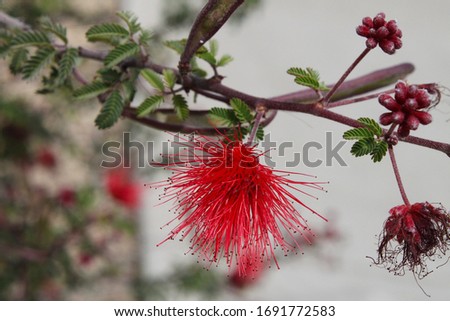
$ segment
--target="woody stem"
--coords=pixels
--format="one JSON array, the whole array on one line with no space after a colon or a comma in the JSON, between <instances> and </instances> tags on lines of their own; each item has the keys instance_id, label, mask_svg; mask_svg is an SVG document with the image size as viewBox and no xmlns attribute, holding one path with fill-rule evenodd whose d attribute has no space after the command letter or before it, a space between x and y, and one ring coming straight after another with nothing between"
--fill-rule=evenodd
<instances>
[{"instance_id":1,"label":"woody stem","mask_svg":"<svg viewBox=\"0 0 450 321\"><path fill-rule=\"evenodd\" d=\"M324 98L323 102L325 106L329 102L333 95L340 86L345 80L348 76L364 57L369 53L371 49L369 48L365 48L365 49L356 59L348 68L341 77L335 84L327 94Z\"/></svg>"},{"instance_id":2,"label":"woody stem","mask_svg":"<svg viewBox=\"0 0 450 321\"><path fill-rule=\"evenodd\" d=\"M409 207L410 203L407 197L404 187L399 171L394 152L393 147L391 144L388 149L389 153L389 154L393 168L396 179L399 189L402 198L405 205Z\"/></svg>"},{"instance_id":3,"label":"woody stem","mask_svg":"<svg viewBox=\"0 0 450 321\"><path fill-rule=\"evenodd\" d=\"M250 134L248 138L247 144L251 145L254 141L256 136L257 131L261 122L262 118L264 114L264 111L257 111L256 116L254 120L253 126Z\"/></svg>"}]
</instances>

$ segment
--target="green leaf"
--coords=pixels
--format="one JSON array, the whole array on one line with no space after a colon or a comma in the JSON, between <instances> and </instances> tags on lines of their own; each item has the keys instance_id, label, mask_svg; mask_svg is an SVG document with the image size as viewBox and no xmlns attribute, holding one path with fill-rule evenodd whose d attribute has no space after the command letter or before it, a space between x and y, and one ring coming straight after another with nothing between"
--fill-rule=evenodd
<instances>
[{"instance_id":1,"label":"green leaf","mask_svg":"<svg viewBox=\"0 0 450 321\"><path fill-rule=\"evenodd\" d=\"M121 77L122 74L116 70L114 69L107 68L103 68L97 71L97 73L101 76L102 82L106 84L111 85L120 81Z\"/></svg>"},{"instance_id":2,"label":"green leaf","mask_svg":"<svg viewBox=\"0 0 450 321\"><path fill-rule=\"evenodd\" d=\"M110 23L103 23L105 24L96 25L92 26L86 33L86 38L87 36L88 41L105 41L109 43L112 38L126 38L129 36L129 32L125 28L118 24Z\"/></svg>"},{"instance_id":3,"label":"green leaf","mask_svg":"<svg viewBox=\"0 0 450 321\"><path fill-rule=\"evenodd\" d=\"M141 30L141 27L136 16L133 13L129 11L121 11L116 13L116 15L124 21L127 25L131 34L134 34Z\"/></svg>"},{"instance_id":4,"label":"green leaf","mask_svg":"<svg viewBox=\"0 0 450 321\"><path fill-rule=\"evenodd\" d=\"M115 124L120 117L123 111L124 103L119 91L115 89L111 94L106 100L100 113L95 120L96 126L100 129L105 129L110 127Z\"/></svg>"},{"instance_id":5,"label":"green leaf","mask_svg":"<svg viewBox=\"0 0 450 321\"><path fill-rule=\"evenodd\" d=\"M198 66L198 65L196 57L193 57L191 60L191 72L196 76L200 78L204 78L207 76L207 72Z\"/></svg>"},{"instance_id":6,"label":"green leaf","mask_svg":"<svg viewBox=\"0 0 450 321\"><path fill-rule=\"evenodd\" d=\"M223 124L230 127L239 124L239 120L236 115L233 109L227 108L214 107L210 109L209 114L208 116L213 120L215 120L221 124Z\"/></svg>"},{"instance_id":7,"label":"green leaf","mask_svg":"<svg viewBox=\"0 0 450 321\"><path fill-rule=\"evenodd\" d=\"M67 36L67 31L65 27L60 24L53 22L50 18L46 17L42 17L40 21L40 27L45 31L49 32L53 34L63 41L66 45L68 43Z\"/></svg>"},{"instance_id":8,"label":"green leaf","mask_svg":"<svg viewBox=\"0 0 450 321\"><path fill-rule=\"evenodd\" d=\"M365 138L373 138L374 134L367 128L366 128L360 127L362 128L354 128L347 131L343 133L343 138L347 140L359 140Z\"/></svg>"},{"instance_id":9,"label":"green leaf","mask_svg":"<svg viewBox=\"0 0 450 321\"><path fill-rule=\"evenodd\" d=\"M206 53L197 54L197 57L207 62L208 63L213 66L217 66L216 65L217 62L215 57L209 52L204 52Z\"/></svg>"},{"instance_id":10,"label":"green leaf","mask_svg":"<svg viewBox=\"0 0 450 321\"><path fill-rule=\"evenodd\" d=\"M30 46L49 46L51 45L50 40L47 35L43 32L39 31L30 31L26 32L22 32L18 34L12 39L11 44L12 47L18 48Z\"/></svg>"},{"instance_id":11,"label":"green leaf","mask_svg":"<svg viewBox=\"0 0 450 321\"><path fill-rule=\"evenodd\" d=\"M181 39L183 40L173 40L165 41L164 44L167 47L173 50L179 54L180 56L184 50L186 43L187 40L185 39Z\"/></svg>"},{"instance_id":12,"label":"green leaf","mask_svg":"<svg viewBox=\"0 0 450 321\"><path fill-rule=\"evenodd\" d=\"M164 84L161 78L161 76L152 70L148 69L143 69L140 74L141 74L144 79L154 88L163 94L164 90Z\"/></svg>"},{"instance_id":13,"label":"green leaf","mask_svg":"<svg viewBox=\"0 0 450 321\"><path fill-rule=\"evenodd\" d=\"M102 82L96 81L79 88L75 90L73 94L75 98L80 99L88 99L96 97L108 91L110 87L109 85Z\"/></svg>"},{"instance_id":14,"label":"green leaf","mask_svg":"<svg viewBox=\"0 0 450 321\"><path fill-rule=\"evenodd\" d=\"M370 118L364 117L363 118L359 118L358 121L367 128L375 135L378 137L381 137L383 133L382 129L378 123L374 120Z\"/></svg>"},{"instance_id":15,"label":"green leaf","mask_svg":"<svg viewBox=\"0 0 450 321\"><path fill-rule=\"evenodd\" d=\"M212 38L209 42L209 50L210 54L214 57L216 57L218 52L218 44L217 40L213 39Z\"/></svg>"},{"instance_id":16,"label":"green leaf","mask_svg":"<svg viewBox=\"0 0 450 321\"><path fill-rule=\"evenodd\" d=\"M321 82L320 81L320 77L319 73L315 70L311 68L307 68L305 69L293 67L293 68L288 69L287 73L291 75L295 76L295 82L298 84L311 88L315 90L320 90L324 91L329 89Z\"/></svg>"},{"instance_id":17,"label":"green leaf","mask_svg":"<svg viewBox=\"0 0 450 321\"><path fill-rule=\"evenodd\" d=\"M145 99L136 110L137 116L140 118L152 113L159 107L164 100L164 97L160 95L154 95Z\"/></svg>"},{"instance_id":18,"label":"green leaf","mask_svg":"<svg viewBox=\"0 0 450 321\"><path fill-rule=\"evenodd\" d=\"M177 94L172 97L172 102L177 115L181 120L184 120L188 118L189 114L189 110L188 105L186 99L181 95Z\"/></svg>"},{"instance_id":19,"label":"green leaf","mask_svg":"<svg viewBox=\"0 0 450 321\"><path fill-rule=\"evenodd\" d=\"M173 89L174 85L175 87L177 77L176 76L173 70L169 69L164 69L163 72L163 76L165 84L168 88Z\"/></svg>"},{"instance_id":20,"label":"green leaf","mask_svg":"<svg viewBox=\"0 0 450 321\"><path fill-rule=\"evenodd\" d=\"M107 68L110 68L116 65L125 59L137 54L139 51L139 46L135 43L127 43L118 46L111 50L105 58L104 63Z\"/></svg>"},{"instance_id":21,"label":"green leaf","mask_svg":"<svg viewBox=\"0 0 450 321\"><path fill-rule=\"evenodd\" d=\"M388 144L384 141L378 141L373 150L371 154L371 158L376 164L376 162L380 162L386 154L388 149Z\"/></svg>"},{"instance_id":22,"label":"green leaf","mask_svg":"<svg viewBox=\"0 0 450 321\"><path fill-rule=\"evenodd\" d=\"M260 125L257 130L256 133L256 138L258 141L262 141L264 138L264 128Z\"/></svg>"},{"instance_id":23,"label":"green leaf","mask_svg":"<svg viewBox=\"0 0 450 321\"><path fill-rule=\"evenodd\" d=\"M354 143L351 149L351 154L357 157L359 157L370 154L373 150L376 144L375 138L371 137L373 138L364 138Z\"/></svg>"},{"instance_id":24,"label":"green leaf","mask_svg":"<svg viewBox=\"0 0 450 321\"><path fill-rule=\"evenodd\" d=\"M182 39L180 40L171 40L164 42L165 46L175 51L180 55L182 54L186 45L187 39ZM201 54L209 51L203 46L201 46L196 52L196 54Z\"/></svg>"},{"instance_id":25,"label":"green leaf","mask_svg":"<svg viewBox=\"0 0 450 321\"><path fill-rule=\"evenodd\" d=\"M234 111L239 121L244 123L246 122L250 123L252 122L254 117L253 116L251 112L251 110L247 104L241 100L237 98L233 98L230 100L230 104Z\"/></svg>"},{"instance_id":26,"label":"green leaf","mask_svg":"<svg viewBox=\"0 0 450 321\"><path fill-rule=\"evenodd\" d=\"M21 48L17 50L16 50L12 56L12 58L9 66L11 73L15 75L21 73L23 66L28 59L28 50L25 48Z\"/></svg>"},{"instance_id":27,"label":"green leaf","mask_svg":"<svg viewBox=\"0 0 450 321\"><path fill-rule=\"evenodd\" d=\"M228 64L232 61L233 61L233 57L229 55L223 55L219 60L217 63L217 67L222 67Z\"/></svg>"},{"instance_id":28,"label":"green leaf","mask_svg":"<svg viewBox=\"0 0 450 321\"><path fill-rule=\"evenodd\" d=\"M74 48L70 48L66 50L59 62L59 67L58 76L56 80L57 84L63 84L66 80L71 74L73 69L74 68L76 63L76 59L78 58L78 50Z\"/></svg>"},{"instance_id":29,"label":"green leaf","mask_svg":"<svg viewBox=\"0 0 450 321\"><path fill-rule=\"evenodd\" d=\"M151 32L147 30L142 30L139 36L139 44L145 46L149 44L153 36L152 32Z\"/></svg>"},{"instance_id":30,"label":"green leaf","mask_svg":"<svg viewBox=\"0 0 450 321\"><path fill-rule=\"evenodd\" d=\"M22 71L24 79L28 79L32 78L38 74L46 67L51 63L55 55L55 50L51 47L44 47L37 50L35 54L23 65Z\"/></svg>"}]
</instances>

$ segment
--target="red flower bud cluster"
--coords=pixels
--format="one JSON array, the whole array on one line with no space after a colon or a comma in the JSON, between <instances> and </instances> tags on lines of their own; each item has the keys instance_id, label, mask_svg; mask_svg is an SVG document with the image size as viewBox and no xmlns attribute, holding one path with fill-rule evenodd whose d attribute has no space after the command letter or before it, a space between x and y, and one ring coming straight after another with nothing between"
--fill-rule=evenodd
<instances>
[{"instance_id":1,"label":"red flower bud cluster","mask_svg":"<svg viewBox=\"0 0 450 321\"><path fill-rule=\"evenodd\" d=\"M402 48L402 40L401 42L402 32L398 27L395 20L385 21L385 13L378 13L373 19L369 17L365 17L362 21L362 25L359 25L356 29L357 34L367 38L366 43L367 48L372 49L379 45L381 49L385 52L389 54L394 54L396 50Z\"/></svg>"},{"instance_id":2,"label":"red flower bud cluster","mask_svg":"<svg viewBox=\"0 0 450 321\"><path fill-rule=\"evenodd\" d=\"M428 273L426 265L424 261L440 254L444 255L449 248L450 244L450 215L444 208L434 206L427 202L422 203L416 203L410 206L404 205L396 206L389 211L390 215L384 225L384 232L381 237L378 252L379 255L377 264L385 265L389 270L397 274L403 274L405 266L420 276L424 276Z\"/></svg>"},{"instance_id":3,"label":"red flower bud cluster","mask_svg":"<svg viewBox=\"0 0 450 321\"><path fill-rule=\"evenodd\" d=\"M378 97L379 103L391 111L380 116L380 121L381 125L399 124L398 133L399 137L407 137L411 130L415 130L418 128L419 124L426 125L432 122L432 116L425 110L430 107L433 101L432 96L427 90L415 85L408 85L404 82L401 81L396 84L394 98L387 94L383 94Z\"/></svg>"}]
</instances>

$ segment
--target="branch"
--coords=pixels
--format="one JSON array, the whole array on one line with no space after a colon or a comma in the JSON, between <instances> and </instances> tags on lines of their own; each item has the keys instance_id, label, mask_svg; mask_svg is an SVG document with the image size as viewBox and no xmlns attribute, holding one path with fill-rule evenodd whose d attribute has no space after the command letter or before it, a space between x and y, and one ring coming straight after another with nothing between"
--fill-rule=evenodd
<instances>
[{"instance_id":1,"label":"branch","mask_svg":"<svg viewBox=\"0 0 450 321\"><path fill-rule=\"evenodd\" d=\"M331 120L352 127L360 127L361 125L357 120L338 114L324 108L318 103L303 104L296 102L309 98L311 94L309 90L292 93L267 99L250 95L225 86L215 78L205 80L191 76L193 90L208 97L225 102L233 98L239 98L254 108L258 105L264 105L272 115L264 121L273 119L276 110L282 110L300 112ZM380 70L352 80L343 82L332 97L341 99L369 91L389 84L415 70L412 64L401 64L396 66ZM192 127L181 124L168 124L151 118L137 118L132 107L124 110L124 116L146 125L161 129L162 126L178 128L182 131L193 129ZM450 144L435 141L412 136L400 140L402 141L440 151L450 156ZM135 59L130 59L122 63L122 67L148 68L160 73L165 69L172 69L177 76L179 84L181 81L180 73L176 69L156 64L151 61L142 62ZM103 61L108 52L102 51L96 51L79 47L79 56L99 61ZM28 26L0 11L0 23L12 28L18 27L29 30ZM211 130L207 127L206 131ZM202 130L198 128L194 130Z\"/></svg>"},{"instance_id":2,"label":"branch","mask_svg":"<svg viewBox=\"0 0 450 321\"><path fill-rule=\"evenodd\" d=\"M190 79L185 77L188 74L190 66L190 62L193 56L199 48L213 36L226 22L232 14L245 0L209 0L197 17L192 27L184 50L180 57L179 66L179 70L184 79Z\"/></svg>"}]
</instances>

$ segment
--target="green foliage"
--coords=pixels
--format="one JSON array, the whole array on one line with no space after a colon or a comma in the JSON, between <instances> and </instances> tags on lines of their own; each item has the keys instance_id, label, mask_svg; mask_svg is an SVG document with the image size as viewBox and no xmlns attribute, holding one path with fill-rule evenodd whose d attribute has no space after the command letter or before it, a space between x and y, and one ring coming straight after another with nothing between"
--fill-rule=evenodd
<instances>
[{"instance_id":1,"label":"green foliage","mask_svg":"<svg viewBox=\"0 0 450 321\"><path fill-rule=\"evenodd\" d=\"M238 118L240 122L245 123L249 122L248 123L252 122L254 117L253 116L251 110L247 104L241 100L237 98L233 98L230 100L230 104L235 113L236 117Z\"/></svg>"},{"instance_id":2,"label":"green foliage","mask_svg":"<svg viewBox=\"0 0 450 321\"><path fill-rule=\"evenodd\" d=\"M160 95L154 95L145 99L136 110L136 113L138 117L143 117L154 112L161 104L164 100L164 97Z\"/></svg>"},{"instance_id":3,"label":"green foliage","mask_svg":"<svg viewBox=\"0 0 450 321\"><path fill-rule=\"evenodd\" d=\"M361 127L357 128L354 128L347 131L343 134L343 138L347 140L360 140L366 138L373 138L374 134L369 128Z\"/></svg>"},{"instance_id":4,"label":"green foliage","mask_svg":"<svg viewBox=\"0 0 450 321\"><path fill-rule=\"evenodd\" d=\"M351 149L351 155L352 153L355 157L359 157L370 154L373 150L376 144L376 142L372 137L370 138L363 138L359 140L354 143Z\"/></svg>"},{"instance_id":5,"label":"green foliage","mask_svg":"<svg viewBox=\"0 0 450 321\"><path fill-rule=\"evenodd\" d=\"M380 162L386 154L388 149L388 145L386 141L378 141L373 150L371 153L371 158L373 161L374 162Z\"/></svg>"},{"instance_id":6,"label":"green foliage","mask_svg":"<svg viewBox=\"0 0 450 321\"><path fill-rule=\"evenodd\" d=\"M189 114L189 110L188 105L186 100L182 95L176 94L177 95L173 95L172 100L173 105L176 113L178 117L182 120L184 120L188 118Z\"/></svg>"},{"instance_id":7,"label":"green foliage","mask_svg":"<svg viewBox=\"0 0 450 321\"><path fill-rule=\"evenodd\" d=\"M169 48L175 51L180 55L182 54L186 45L187 41L187 39L182 39L180 40L173 40L165 41L164 44ZM196 52L196 55L202 54L208 52L208 50L205 46L201 46Z\"/></svg>"},{"instance_id":8,"label":"green foliage","mask_svg":"<svg viewBox=\"0 0 450 321\"><path fill-rule=\"evenodd\" d=\"M218 122L220 124L225 125L229 127L235 126L239 124L239 120L236 115L234 110L229 108L226 108L214 107L210 109L209 113L209 117L214 120Z\"/></svg>"},{"instance_id":9,"label":"green foliage","mask_svg":"<svg viewBox=\"0 0 450 321\"><path fill-rule=\"evenodd\" d=\"M22 69L23 79L29 79L34 77L37 75L46 67L51 63L55 55L55 50L51 47L44 47L37 50L35 54L28 60L24 64Z\"/></svg>"},{"instance_id":10,"label":"green foliage","mask_svg":"<svg viewBox=\"0 0 450 321\"><path fill-rule=\"evenodd\" d=\"M78 99L88 99L93 98L108 91L110 87L109 85L99 81L95 81L91 83L81 87L74 91L73 96Z\"/></svg>"},{"instance_id":11,"label":"green foliage","mask_svg":"<svg viewBox=\"0 0 450 321\"><path fill-rule=\"evenodd\" d=\"M118 24L110 23L103 23L105 24L96 25L92 26L86 33L87 40L92 42L99 41L110 43L112 38L117 38L121 39L129 37L129 32L125 28Z\"/></svg>"},{"instance_id":12,"label":"green foliage","mask_svg":"<svg viewBox=\"0 0 450 321\"><path fill-rule=\"evenodd\" d=\"M21 32L16 35L12 40L11 42L11 46L15 48L19 48L31 46L51 46L50 40L47 35L43 32L39 31L29 31L25 32Z\"/></svg>"},{"instance_id":13,"label":"green foliage","mask_svg":"<svg viewBox=\"0 0 450 321\"><path fill-rule=\"evenodd\" d=\"M46 17L42 17L40 21L40 26L42 30L53 34L61 40L66 44L68 43L67 36L67 31L65 27L60 24L53 22L50 18Z\"/></svg>"},{"instance_id":14,"label":"green foliage","mask_svg":"<svg viewBox=\"0 0 450 321\"><path fill-rule=\"evenodd\" d=\"M217 56L218 52L218 44L217 40L213 39L212 38L209 42L209 51L213 57Z\"/></svg>"},{"instance_id":15,"label":"green foliage","mask_svg":"<svg viewBox=\"0 0 450 321\"><path fill-rule=\"evenodd\" d=\"M382 136L383 132L383 131L380 125L373 119L365 117L361 118L359 118L358 121L371 131L375 136L380 137Z\"/></svg>"},{"instance_id":16,"label":"green foliage","mask_svg":"<svg viewBox=\"0 0 450 321\"><path fill-rule=\"evenodd\" d=\"M21 73L23 66L28 59L28 55L29 51L25 48L21 48L13 52L11 60L9 67L9 68L12 74L16 75L20 73Z\"/></svg>"},{"instance_id":17,"label":"green foliage","mask_svg":"<svg viewBox=\"0 0 450 321\"><path fill-rule=\"evenodd\" d=\"M120 117L124 107L123 99L119 91L115 89L111 94L106 100L100 113L95 120L96 126L100 129L104 129L109 128L115 124Z\"/></svg>"},{"instance_id":18,"label":"green foliage","mask_svg":"<svg viewBox=\"0 0 450 321\"><path fill-rule=\"evenodd\" d=\"M141 74L144 79L154 88L163 94L164 90L164 84L162 78L161 80L161 76L152 70L148 69L143 69L140 74Z\"/></svg>"},{"instance_id":19,"label":"green foliage","mask_svg":"<svg viewBox=\"0 0 450 321\"><path fill-rule=\"evenodd\" d=\"M320 77L319 72L309 67L305 69L293 67L288 69L287 73L291 75L295 76L295 81L297 84L305 86L317 91L324 91L329 90L324 83L320 81Z\"/></svg>"},{"instance_id":20,"label":"green foliage","mask_svg":"<svg viewBox=\"0 0 450 321\"><path fill-rule=\"evenodd\" d=\"M139 51L139 46L135 43L124 43L126 44L119 45L110 51L106 57L105 58L104 63L107 68L110 68L116 65L126 59L137 54Z\"/></svg>"},{"instance_id":21,"label":"green foliage","mask_svg":"<svg viewBox=\"0 0 450 321\"><path fill-rule=\"evenodd\" d=\"M172 90L176 83L177 78L173 70L169 69L164 69L163 72L163 77L165 85L166 86L170 89Z\"/></svg>"},{"instance_id":22,"label":"green foliage","mask_svg":"<svg viewBox=\"0 0 450 321\"><path fill-rule=\"evenodd\" d=\"M253 130L255 115L246 103L239 99L235 98L230 100L230 104L232 108L228 108L214 107L210 109L209 114L209 118L219 125L224 125L231 128L236 128L239 132L240 136L243 137L248 134ZM264 128L260 125L257 130L255 136L257 140L262 140L264 137Z\"/></svg>"},{"instance_id":23,"label":"green foliage","mask_svg":"<svg viewBox=\"0 0 450 321\"><path fill-rule=\"evenodd\" d=\"M100 75L102 82L108 85L112 85L120 81L121 77L122 74L118 71L115 69L107 68L103 68L99 70L96 72Z\"/></svg>"},{"instance_id":24,"label":"green foliage","mask_svg":"<svg viewBox=\"0 0 450 321\"><path fill-rule=\"evenodd\" d=\"M225 54L219 59L217 63L217 67L223 67L227 65L228 64L233 61L233 57L229 55Z\"/></svg>"},{"instance_id":25,"label":"green foliage","mask_svg":"<svg viewBox=\"0 0 450 321\"><path fill-rule=\"evenodd\" d=\"M261 141L262 140L264 139L264 128L260 125L257 130L256 135L256 139Z\"/></svg>"},{"instance_id":26,"label":"green foliage","mask_svg":"<svg viewBox=\"0 0 450 321\"><path fill-rule=\"evenodd\" d=\"M343 138L347 140L356 140L356 142L352 145L351 150L351 154L356 157L360 157L366 155L371 155L372 162L380 162L386 154L388 146L382 135L383 133L382 129L376 121L370 118L359 118L358 120L364 127L350 129L343 134Z\"/></svg>"},{"instance_id":27,"label":"green foliage","mask_svg":"<svg viewBox=\"0 0 450 321\"><path fill-rule=\"evenodd\" d=\"M135 34L136 33L141 30L141 27L136 16L131 12L127 11L121 11L116 14L116 15L124 21L127 25L131 35Z\"/></svg>"},{"instance_id":28,"label":"green foliage","mask_svg":"<svg viewBox=\"0 0 450 321\"><path fill-rule=\"evenodd\" d=\"M58 65L59 67L57 81L56 79L57 84L63 84L70 75L71 75L72 71L76 64L76 61L78 57L78 50L75 48L68 48L61 58Z\"/></svg>"},{"instance_id":29,"label":"green foliage","mask_svg":"<svg viewBox=\"0 0 450 321\"><path fill-rule=\"evenodd\" d=\"M215 57L214 56L211 52L203 52L205 53L197 54L197 57L205 61L212 66L216 66L217 62Z\"/></svg>"}]
</instances>

